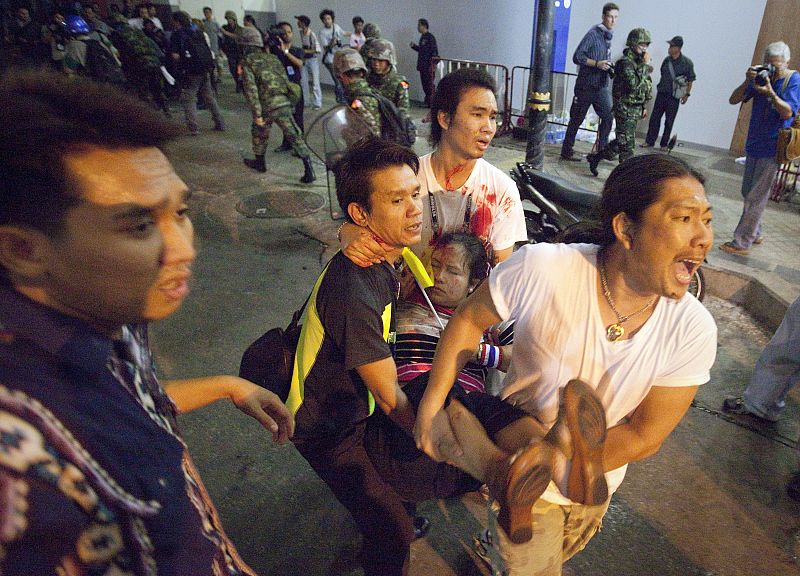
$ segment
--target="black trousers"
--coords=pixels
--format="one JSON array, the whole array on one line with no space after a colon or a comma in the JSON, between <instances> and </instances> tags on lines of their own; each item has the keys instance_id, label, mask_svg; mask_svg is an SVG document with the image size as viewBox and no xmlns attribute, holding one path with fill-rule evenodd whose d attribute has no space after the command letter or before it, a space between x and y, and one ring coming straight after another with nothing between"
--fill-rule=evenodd
<instances>
[{"instance_id":1,"label":"black trousers","mask_svg":"<svg viewBox=\"0 0 800 576\"><path fill-rule=\"evenodd\" d=\"M572 156L574 143L581 124L585 118L590 106L593 107L600 120L598 131L598 150L606 148L613 121L612 96L610 86L600 88L575 88L573 100L570 109L570 118L561 150L561 156Z\"/></svg>"},{"instance_id":2,"label":"black trousers","mask_svg":"<svg viewBox=\"0 0 800 576\"><path fill-rule=\"evenodd\" d=\"M434 91L434 75L431 69L430 62L423 68L425 69L419 71L423 90L425 94L425 99L424 103L426 107L430 107Z\"/></svg>"},{"instance_id":3,"label":"black trousers","mask_svg":"<svg viewBox=\"0 0 800 576\"><path fill-rule=\"evenodd\" d=\"M377 409L375 414L340 437L336 442L321 449L318 443L309 440L295 441L295 446L337 498L349 511L363 537L362 563L366 576L401 576L408 560L410 545L414 538L413 522L404 503L457 496L478 489L481 483L453 466L435 462L416 449L413 439ZM459 390L452 394L478 417L490 436L517 419L526 416L525 412L490 395L477 393L467 395ZM416 409L427 385L427 373L405 385L404 390Z\"/></svg>"},{"instance_id":4,"label":"black trousers","mask_svg":"<svg viewBox=\"0 0 800 576\"><path fill-rule=\"evenodd\" d=\"M664 129L660 143L660 147L667 147L670 138L674 121L677 115L680 104L680 100L671 95L659 92L656 97L650 119L648 130L645 141L649 145L654 145L659 133L662 115L666 117L664 123Z\"/></svg>"}]
</instances>

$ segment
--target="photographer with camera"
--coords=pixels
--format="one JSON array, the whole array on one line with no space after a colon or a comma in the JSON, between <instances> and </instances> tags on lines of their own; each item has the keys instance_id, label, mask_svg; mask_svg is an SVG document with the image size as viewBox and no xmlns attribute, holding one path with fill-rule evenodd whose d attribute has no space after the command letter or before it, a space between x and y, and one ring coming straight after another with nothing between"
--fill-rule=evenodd
<instances>
[{"instance_id":1,"label":"photographer with camera","mask_svg":"<svg viewBox=\"0 0 800 576\"><path fill-rule=\"evenodd\" d=\"M720 249L730 254L748 255L751 245L762 243L761 220L777 172L776 145L779 130L790 126L800 104L800 76L788 68L790 49L783 41L768 44L764 53L763 65L748 67L745 81L734 90L729 99L730 103L734 105L753 100L752 108L746 143L746 160L742 186L744 201L743 211L734 233L733 240L720 245Z\"/></svg>"},{"instance_id":2,"label":"photographer with camera","mask_svg":"<svg viewBox=\"0 0 800 576\"><path fill-rule=\"evenodd\" d=\"M613 29L619 14L619 6L610 2L603 6L601 23L591 28L582 39L573 56L573 62L580 67L575 84L574 95L570 110L570 118L561 152L561 159L572 161L582 161L573 154L573 147L578 130L591 105L600 119L598 134L598 149L606 148L613 121L611 86L609 81L615 71L611 60L611 41L613 37Z\"/></svg>"},{"instance_id":3,"label":"photographer with camera","mask_svg":"<svg viewBox=\"0 0 800 576\"><path fill-rule=\"evenodd\" d=\"M323 48L322 62L328 70L334 82L335 95L337 103L345 103L344 87L337 77L333 65L335 53L339 51L343 45L343 40L345 33L341 27L334 22L335 18L335 14L333 10L329 9L325 9L320 12L319 16L323 26L319 33L319 41Z\"/></svg>"},{"instance_id":4,"label":"photographer with camera","mask_svg":"<svg viewBox=\"0 0 800 576\"><path fill-rule=\"evenodd\" d=\"M270 52L277 56L285 68L289 80L301 86L302 73L304 61L302 48L293 46L293 29L290 23L282 21L269 29L268 40L268 45ZM293 116L301 132L304 132L304 99L301 87L300 97L294 107ZM274 152L283 152L293 148L284 135L283 142Z\"/></svg>"}]
</instances>

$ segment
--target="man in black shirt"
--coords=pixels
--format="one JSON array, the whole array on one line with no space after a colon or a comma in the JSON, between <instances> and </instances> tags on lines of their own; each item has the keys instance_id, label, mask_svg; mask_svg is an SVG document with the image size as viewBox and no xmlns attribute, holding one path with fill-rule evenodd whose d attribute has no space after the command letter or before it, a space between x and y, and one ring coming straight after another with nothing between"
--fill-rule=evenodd
<instances>
[{"instance_id":1,"label":"man in black shirt","mask_svg":"<svg viewBox=\"0 0 800 576\"><path fill-rule=\"evenodd\" d=\"M410 43L410 47L414 50L418 52L417 69L419 71L423 89L425 94L425 106L429 108L434 89L434 79L431 64L433 58L438 56L438 49L436 40L433 34L429 32L429 22L425 19L418 19L418 30L421 36L418 44Z\"/></svg>"},{"instance_id":2,"label":"man in black shirt","mask_svg":"<svg viewBox=\"0 0 800 576\"><path fill-rule=\"evenodd\" d=\"M657 86L657 95L651 115L645 143L640 146L644 148L654 147L660 128L662 116L666 116L663 133L659 144L662 149L668 147L673 124L680 105L686 103L690 96L693 83L696 78L692 61L682 54L683 38L678 35L669 40L668 56L664 60L661 66L661 78Z\"/></svg>"}]
</instances>

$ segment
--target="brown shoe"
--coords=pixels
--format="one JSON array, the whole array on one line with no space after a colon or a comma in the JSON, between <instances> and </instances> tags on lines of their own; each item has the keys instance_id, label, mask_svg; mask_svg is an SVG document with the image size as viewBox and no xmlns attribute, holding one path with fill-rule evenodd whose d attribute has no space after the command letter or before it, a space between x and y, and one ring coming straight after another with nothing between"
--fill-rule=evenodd
<instances>
[{"instance_id":1,"label":"brown shoe","mask_svg":"<svg viewBox=\"0 0 800 576\"><path fill-rule=\"evenodd\" d=\"M604 444L607 433L604 407L592 388L587 384L579 380L570 380L564 390L563 401L564 413L570 434L573 454L572 463L573 469L577 468L577 472L580 483L573 492L571 482L569 498L586 505L600 505L608 499L608 488L604 473L603 456Z\"/></svg>"},{"instance_id":2,"label":"brown shoe","mask_svg":"<svg viewBox=\"0 0 800 576\"><path fill-rule=\"evenodd\" d=\"M744 256L749 254L749 249L739 247L733 242L725 242L719 246L719 249L727 253L731 254Z\"/></svg>"},{"instance_id":3,"label":"brown shoe","mask_svg":"<svg viewBox=\"0 0 800 576\"><path fill-rule=\"evenodd\" d=\"M510 457L505 466L498 469L495 478L489 483L491 492L500 505L500 511L497 521L513 543L520 544L529 541L532 536L532 507L546 489L552 477L552 466L553 448L548 442L535 442Z\"/></svg>"}]
</instances>

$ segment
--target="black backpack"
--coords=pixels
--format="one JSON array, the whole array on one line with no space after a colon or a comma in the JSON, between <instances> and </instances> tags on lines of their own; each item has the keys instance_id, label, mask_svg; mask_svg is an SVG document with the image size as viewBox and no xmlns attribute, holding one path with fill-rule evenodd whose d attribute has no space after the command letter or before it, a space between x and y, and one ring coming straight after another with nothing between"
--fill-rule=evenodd
<instances>
[{"instance_id":1,"label":"black backpack","mask_svg":"<svg viewBox=\"0 0 800 576\"><path fill-rule=\"evenodd\" d=\"M181 65L184 72L195 75L201 75L209 72L213 70L215 66L214 58L210 49L204 38L203 33L198 30L190 33L186 35L184 43L184 52L181 56Z\"/></svg>"},{"instance_id":2,"label":"black backpack","mask_svg":"<svg viewBox=\"0 0 800 576\"><path fill-rule=\"evenodd\" d=\"M86 45L87 49L86 62L86 71L88 76L96 81L121 86L125 83L126 79L119 64L109 50L102 45L100 41L93 39L82 40Z\"/></svg>"},{"instance_id":3,"label":"black backpack","mask_svg":"<svg viewBox=\"0 0 800 576\"><path fill-rule=\"evenodd\" d=\"M372 97L378 100L381 117L381 137L385 139L399 144L408 147L412 146L416 140L416 126L406 112L400 109L388 98L376 92L371 91L354 94L358 97Z\"/></svg>"}]
</instances>

